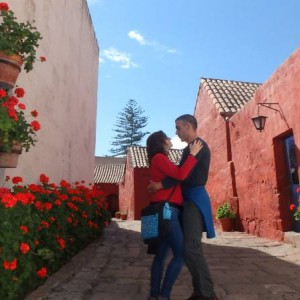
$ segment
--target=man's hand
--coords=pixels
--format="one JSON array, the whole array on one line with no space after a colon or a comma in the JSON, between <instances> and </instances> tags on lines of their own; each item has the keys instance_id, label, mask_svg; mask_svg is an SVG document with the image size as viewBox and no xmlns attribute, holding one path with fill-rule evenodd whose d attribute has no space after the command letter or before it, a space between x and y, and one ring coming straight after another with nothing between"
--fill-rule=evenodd
<instances>
[{"instance_id":1,"label":"man's hand","mask_svg":"<svg viewBox=\"0 0 300 300\"><path fill-rule=\"evenodd\" d=\"M155 182L150 180L150 183L147 188L148 190L148 192L153 193L154 193L159 190L162 189L163 189L163 187L162 182Z\"/></svg>"}]
</instances>

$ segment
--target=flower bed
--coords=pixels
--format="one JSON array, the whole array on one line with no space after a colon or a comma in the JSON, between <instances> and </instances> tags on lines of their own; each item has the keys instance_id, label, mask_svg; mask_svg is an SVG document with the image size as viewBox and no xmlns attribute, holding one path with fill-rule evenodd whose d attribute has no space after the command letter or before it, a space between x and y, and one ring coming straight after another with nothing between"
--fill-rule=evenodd
<instances>
[{"instance_id":1,"label":"flower bed","mask_svg":"<svg viewBox=\"0 0 300 300\"><path fill-rule=\"evenodd\" d=\"M55 272L72 257L99 235L105 226L109 224L111 217L108 211L104 193L95 186L86 187L83 182L77 182L73 185L63 180L57 185L49 182L47 175L40 174L40 184L21 185L22 177L11 178L14 185L11 189L0 188L0 299L21 299L29 292L45 281L47 277ZM7 176L6 181L11 179Z\"/></svg>"}]
</instances>

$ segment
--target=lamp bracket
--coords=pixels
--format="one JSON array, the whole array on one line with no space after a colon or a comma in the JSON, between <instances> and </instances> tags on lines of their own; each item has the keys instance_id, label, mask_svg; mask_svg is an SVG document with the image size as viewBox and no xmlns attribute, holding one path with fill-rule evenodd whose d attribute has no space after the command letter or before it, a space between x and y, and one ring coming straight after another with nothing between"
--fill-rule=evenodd
<instances>
[{"instance_id":1,"label":"lamp bracket","mask_svg":"<svg viewBox=\"0 0 300 300\"><path fill-rule=\"evenodd\" d=\"M270 106L274 105L278 105L279 107L279 103L269 103L263 102L265 103L258 103L258 105L260 105L276 111L279 112L281 111Z\"/></svg>"}]
</instances>

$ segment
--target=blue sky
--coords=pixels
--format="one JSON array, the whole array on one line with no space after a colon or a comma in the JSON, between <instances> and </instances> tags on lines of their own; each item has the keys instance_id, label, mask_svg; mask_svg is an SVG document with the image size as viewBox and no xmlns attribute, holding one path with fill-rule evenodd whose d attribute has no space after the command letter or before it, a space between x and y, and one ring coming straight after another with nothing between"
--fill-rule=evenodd
<instances>
[{"instance_id":1,"label":"blue sky","mask_svg":"<svg viewBox=\"0 0 300 300\"><path fill-rule=\"evenodd\" d=\"M300 0L209 0L88 0L91 15L100 50L100 56L98 89L97 130L95 156L111 155L109 151L114 134L113 130L118 113L122 111L129 99L135 99L149 118L146 130L150 132L162 130L171 137L175 136L174 119L184 113L193 114L201 77L213 78L263 83L300 45Z\"/></svg>"}]
</instances>

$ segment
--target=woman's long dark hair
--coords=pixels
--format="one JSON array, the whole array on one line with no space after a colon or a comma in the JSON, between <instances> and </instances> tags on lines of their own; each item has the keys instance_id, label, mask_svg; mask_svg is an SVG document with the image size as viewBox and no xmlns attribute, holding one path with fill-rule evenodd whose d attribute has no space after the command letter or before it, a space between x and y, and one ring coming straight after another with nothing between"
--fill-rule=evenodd
<instances>
[{"instance_id":1,"label":"woman's long dark hair","mask_svg":"<svg viewBox=\"0 0 300 300\"><path fill-rule=\"evenodd\" d=\"M168 138L166 134L162 131L158 131L153 133L147 138L146 145L148 158L149 166L151 163L151 161L154 156L159 153L166 154L167 154L165 148L166 139Z\"/></svg>"}]
</instances>

